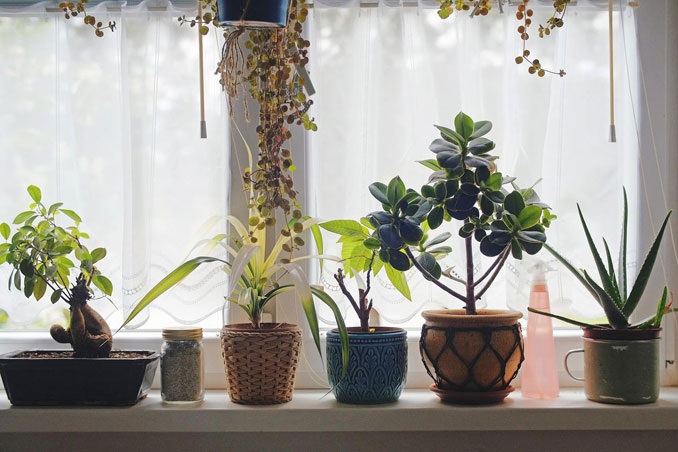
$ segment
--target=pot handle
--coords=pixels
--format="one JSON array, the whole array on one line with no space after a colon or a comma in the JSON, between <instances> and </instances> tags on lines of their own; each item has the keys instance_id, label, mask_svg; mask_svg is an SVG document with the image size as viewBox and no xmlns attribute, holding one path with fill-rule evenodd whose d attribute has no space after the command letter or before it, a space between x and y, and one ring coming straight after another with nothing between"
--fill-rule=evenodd
<instances>
[{"instance_id":1,"label":"pot handle","mask_svg":"<svg viewBox=\"0 0 678 452\"><path fill-rule=\"evenodd\" d=\"M570 356L571 355L577 353L583 353L585 349L575 349L568 351L564 359L564 366L566 371L570 378L571 378L576 381L584 381L584 378L579 378L574 376L571 372L568 366L568 360Z\"/></svg>"}]
</instances>

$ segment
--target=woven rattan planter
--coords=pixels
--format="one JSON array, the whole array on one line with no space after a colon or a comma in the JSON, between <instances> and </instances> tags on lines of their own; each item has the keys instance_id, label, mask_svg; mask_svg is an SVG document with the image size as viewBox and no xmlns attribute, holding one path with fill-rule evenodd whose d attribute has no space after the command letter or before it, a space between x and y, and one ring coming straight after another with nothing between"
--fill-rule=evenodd
<instances>
[{"instance_id":1,"label":"woven rattan planter","mask_svg":"<svg viewBox=\"0 0 678 452\"><path fill-rule=\"evenodd\" d=\"M289 402L292 398L295 378L301 344L302 331L297 325L284 324L263 324L261 329L252 329L249 324L237 324L224 326L221 333L222 351L225 367L227 387L232 402L243 404L275 404Z\"/></svg>"},{"instance_id":2,"label":"woven rattan planter","mask_svg":"<svg viewBox=\"0 0 678 452\"><path fill-rule=\"evenodd\" d=\"M494 310L478 310L478 315L466 315L463 310L438 310L422 312L425 321L420 342L420 349L425 368L436 384L431 388L445 401L464 403L491 403L503 400L513 388L508 385L516 376L524 357L524 348L520 325L517 320L523 316L517 311Z\"/></svg>"}]
</instances>

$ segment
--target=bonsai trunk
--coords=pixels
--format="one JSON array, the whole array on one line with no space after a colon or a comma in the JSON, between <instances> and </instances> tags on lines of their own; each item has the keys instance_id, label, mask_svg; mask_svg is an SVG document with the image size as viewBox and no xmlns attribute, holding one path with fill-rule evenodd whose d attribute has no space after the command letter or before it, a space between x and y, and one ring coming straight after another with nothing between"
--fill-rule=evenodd
<instances>
[{"instance_id":1,"label":"bonsai trunk","mask_svg":"<svg viewBox=\"0 0 678 452\"><path fill-rule=\"evenodd\" d=\"M80 275L71 290L71 319L69 328L65 329L60 325L53 325L50 329L50 333L53 339L58 342L71 344L74 351L74 356L80 358L107 358L112 350L112 333L106 321L87 303L91 296L86 280L83 275Z\"/></svg>"}]
</instances>

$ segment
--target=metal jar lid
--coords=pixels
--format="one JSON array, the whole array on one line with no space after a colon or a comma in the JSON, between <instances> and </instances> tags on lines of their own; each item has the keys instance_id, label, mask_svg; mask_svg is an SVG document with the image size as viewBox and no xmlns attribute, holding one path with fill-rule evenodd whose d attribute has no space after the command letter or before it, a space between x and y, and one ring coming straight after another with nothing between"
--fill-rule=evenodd
<instances>
[{"instance_id":1,"label":"metal jar lid","mask_svg":"<svg viewBox=\"0 0 678 452\"><path fill-rule=\"evenodd\" d=\"M203 336L203 332L202 328L188 327L171 327L167 328L163 328L162 332L162 336L164 340L201 340Z\"/></svg>"}]
</instances>

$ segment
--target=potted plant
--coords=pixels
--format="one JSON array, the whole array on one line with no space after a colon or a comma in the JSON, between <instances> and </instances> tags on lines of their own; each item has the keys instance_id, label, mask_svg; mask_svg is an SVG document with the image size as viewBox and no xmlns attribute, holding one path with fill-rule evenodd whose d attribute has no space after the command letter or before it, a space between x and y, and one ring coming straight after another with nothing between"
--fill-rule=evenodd
<instances>
[{"instance_id":1,"label":"potted plant","mask_svg":"<svg viewBox=\"0 0 678 452\"><path fill-rule=\"evenodd\" d=\"M284 323L262 323L262 315L267 305L280 294L295 291L303 308L317 349L320 354L320 340L318 322L313 297L329 306L336 318L341 344L343 369L346 369L348 358L348 337L340 311L331 297L319 288L311 286L299 262L317 256L294 256L295 252L305 244L300 234L307 230L312 230L314 238L319 241L318 219L303 217L300 210L293 210L291 219L283 226L273 246L267 248L267 235L275 225L274 219L261 220L254 200L257 193L252 185L246 185L250 202L249 215L245 223L232 216L226 217L233 230L232 234L221 234L199 243L209 248L220 246L228 252L230 258L226 260L211 256L201 256L188 260L167 275L140 300L124 321L123 326L127 324L154 300L184 279L203 264L219 264L229 276L229 287L226 302L235 304L247 313L250 322L246 324L226 324L221 331L222 348L229 396L233 402L244 404L276 404L291 401L302 338L300 326ZM251 167L252 159L250 148L246 145Z\"/></svg>"},{"instance_id":2,"label":"potted plant","mask_svg":"<svg viewBox=\"0 0 678 452\"><path fill-rule=\"evenodd\" d=\"M13 223L19 226L13 235L8 223L0 223L0 233L7 242L0 245L0 263L13 267L8 284L24 293L27 298L34 297L38 302L51 290L51 303L66 302L70 307L70 323L67 329L58 324L51 327L50 334L55 341L70 345L74 351L31 350L9 353L0 357L0 369L8 397L14 405L72 404L133 404L145 396L150 387L157 365L158 354L151 351L112 351L113 341L111 331L107 323L89 304L96 294L100 298L109 297L113 290L112 283L98 270L97 265L107 254L104 248L89 249L83 242L90 237L78 229L82 220L74 211L63 208L63 203L43 205L41 190L35 186L29 186L28 191L33 201L29 209L17 215ZM75 225L65 226L58 219L68 217Z\"/></svg>"},{"instance_id":3,"label":"potted plant","mask_svg":"<svg viewBox=\"0 0 678 452\"><path fill-rule=\"evenodd\" d=\"M344 374L342 359L341 338L337 329L327 332L327 366L329 383L337 400L344 403L365 404L389 403L398 399L405 385L407 370L407 332L402 328L370 326L369 321L373 305L369 296L371 288L371 277L378 274L383 268L394 285L407 299L411 296L404 277L387 262L383 261L374 249L380 244L378 240L370 236L374 227L363 218L363 224L353 220L337 220L321 223L320 227L339 235L338 243L342 243L343 270L339 267L334 277L340 289L357 315L361 326L348 328L349 352L348 366ZM355 277L358 287L357 298L346 288L345 279L347 275ZM434 253L445 253L447 248L438 248ZM365 273L365 279L360 275Z\"/></svg>"},{"instance_id":4,"label":"potted plant","mask_svg":"<svg viewBox=\"0 0 678 452\"><path fill-rule=\"evenodd\" d=\"M668 290L665 286L655 314L648 318L633 322L629 321L641 299L650 277L671 212L668 212L658 233L641 266L635 281L628 291L626 258L628 213L627 196L624 189L624 210L618 266L615 270L607 240L603 239L606 257L601 257L588 228L581 210L578 206L581 223L600 277L600 283L594 280L587 271L578 269L552 247L545 246L583 285L605 312L608 323L594 325L550 313L528 308L532 312L549 316L582 327L585 348L571 351L566 355L566 371L574 378L567 368L567 358L574 353L583 352L585 365L585 391L588 399L599 402L618 404L634 404L651 403L657 400L660 387L659 371L660 365L660 328L663 315L670 310L670 302L667 306Z\"/></svg>"},{"instance_id":5,"label":"potted plant","mask_svg":"<svg viewBox=\"0 0 678 452\"><path fill-rule=\"evenodd\" d=\"M464 304L464 309L428 311L421 313L425 319L420 342L420 349L425 366L436 383L431 387L443 400L466 403L500 402L513 389L508 385L516 375L523 360L523 342L518 319L522 316L520 312L502 310L476 309L476 302L484 295L499 273L509 255L521 260L523 253L536 254L546 241L545 229L554 217L540 200L533 188L521 189L514 184L514 179L496 171L495 156L488 154L496 145L484 136L493 127L489 121L474 121L462 112L454 120L455 130L436 125L442 136L431 143L430 148L437 158L419 162L434 171L419 191L407 188L398 176L387 184L375 183L370 186L370 192L382 205L383 210L367 214L368 221L375 228L368 244L378 251L379 258L399 271L407 271L412 265L429 281ZM442 268L435 256L425 248L426 228L433 230L454 219L464 222L458 232L465 242L466 276L461 278ZM480 253L496 259L482 275L476 278L473 251L473 242L479 242ZM461 286L461 292L442 282L441 277ZM513 188L504 188L509 182Z\"/></svg>"}]
</instances>

